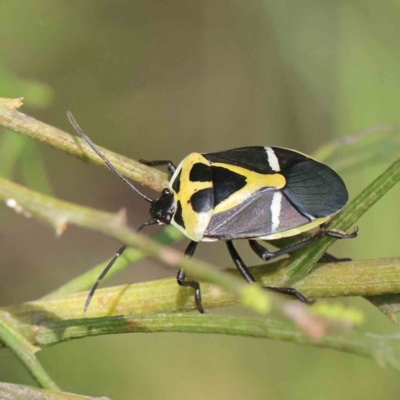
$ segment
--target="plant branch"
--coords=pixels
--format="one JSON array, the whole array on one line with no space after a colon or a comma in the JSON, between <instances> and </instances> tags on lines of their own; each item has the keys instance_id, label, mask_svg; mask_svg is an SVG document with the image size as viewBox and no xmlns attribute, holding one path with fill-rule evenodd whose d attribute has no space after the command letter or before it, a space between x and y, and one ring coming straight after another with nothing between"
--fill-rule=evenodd
<instances>
[{"instance_id":1,"label":"plant branch","mask_svg":"<svg viewBox=\"0 0 400 400\"><path fill-rule=\"evenodd\" d=\"M103 165L103 163L84 142L61 131L16 111L22 104L21 99L0 99L0 123L7 127L25 135L35 138L76 156L83 158L89 157L91 161ZM394 164L358 196L329 224L328 229L346 230L352 225L381 197L400 179L400 160ZM335 240L331 238L326 238L295 253L286 267L280 270L280 278L276 280L277 285L292 285L311 271L319 258ZM105 154L123 174L158 190L167 185L166 176L158 171L109 152L105 149L101 149ZM55 226L59 234L63 229L63 218L51 218L46 220ZM120 165L118 160L122 160Z\"/></svg>"},{"instance_id":2,"label":"plant branch","mask_svg":"<svg viewBox=\"0 0 400 400\"><path fill-rule=\"evenodd\" d=\"M54 341L59 341L59 336L64 334L69 339L111 333L138 333L175 332L221 334L282 340L324 348L328 348L354 354L382 362L400 370L400 360L398 348L395 347L396 343L379 338L379 335L370 335L366 332L348 332L332 335L328 334L317 340L302 332L291 323L286 321L267 319L239 317L210 315L205 316L197 315L164 315L158 315L138 317L130 315L85 321L85 326L80 325L78 320L75 326L66 325L62 323L55 323L41 329L37 336L37 340L46 344L50 344Z\"/></svg>"},{"instance_id":3,"label":"plant branch","mask_svg":"<svg viewBox=\"0 0 400 400\"><path fill-rule=\"evenodd\" d=\"M347 335L321 335L317 341L287 322L219 316L179 315L157 315L161 311L188 311L196 308L191 291L177 286L175 280L169 279L115 288L100 289L90 307L90 318L83 318L82 307L87 294L82 293L66 296L60 295L87 287L89 281L81 278L42 300L1 309L4 325L0 327L0 337L7 346L14 346L14 350L27 365L31 361L21 349L29 342L40 345L52 344L65 340L85 336L121 332L186 332L219 333L287 340L345 351L371 358L379 358L399 369L399 360L393 348L381 339L369 337L366 333L351 333ZM53 226L58 234L62 233L70 223L101 232L138 249L132 257L149 255L174 268L183 268L195 278L211 283L202 285L205 307L211 308L234 304L240 301L254 310L265 313L269 307L268 298L258 285L247 285L232 273L220 272L207 263L185 258L178 252L160 245L142 235L137 234L126 225L124 213L112 214L93 210L46 196L0 178L0 196L9 207L26 216L33 216ZM321 265L306 277L312 266L333 240L325 239L296 253L292 259L287 259L252 269L256 277L260 278L265 285L279 285L289 278L296 283L296 288L309 297L349 295L373 295L385 293L396 293L400 291L400 258ZM59 130L18 112L19 100L0 100L0 124L23 134L42 141L78 157L103 165L101 161L84 142ZM394 164L355 199L330 225L330 229L347 229L400 179L400 160ZM127 159L114 153L101 149L121 173L157 190L166 186L166 174ZM10 335L14 336L17 344L10 342ZM289 306L285 302L282 309L287 311Z\"/></svg>"},{"instance_id":4,"label":"plant branch","mask_svg":"<svg viewBox=\"0 0 400 400\"><path fill-rule=\"evenodd\" d=\"M385 342L364 333L348 332L322 335L312 339L309 331L304 332L288 322L251 318L206 315L172 314L164 312L193 310L192 300L176 284L175 279L165 279L133 285L108 288L99 290L87 316L82 309L87 293L82 293L49 299L45 299L0 309L7 320L28 341L39 346L54 344L75 338L112 333L143 332L178 332L217 333L285 340L348 352L371 358L377 358L399 369L398 353ZM329 264L323 266L299 283L302 291L324 295L324 289L328 288L328 295L338 295L355 294L363 292L398 291L400 287L400 258L352 263L352 268L348 268L348 263ZM203 299L206 309L237 304L237 297L221 290L210 284L203 284ZM317 314L310 324L315 329L321 322ZM252 271L259 275L262 269L258 267ZM271 276L263 276L263 281L268 283ZM361 283L353 278L357 276L363 276ZM290 305L300 305L296 301ZM374 273L378 267L378 276ZM337 280L332 284L333 277Z\"/></svg>"},{"instance_id":5,"label":"plant branch","mask_svg":"<svg viewBox=\"0 0 400 400\"><path fill-rule=\"evenodd\" d=\"M60 390L54 381L50 377L36 358L35 354L39 349L30 342L17 330L10 324L9 315L10 314L1 312L0 315L0 339L21 361L26 367L34 379L44 388L55 390Z\"/></svg>"},{"instance_id":6,"label":"plant branch","mask_svg":"<svg viewBox=\"0 0 400 400\"><path fill-rule=\"evenodd\" d=\"M248 285L242 280L234 276L219 271L214 266L196 259L187 258L176 250L158 244L146 236L138 234L126 225L124 213L113 214L94 210L56 199L50 196L44 195L0 177L0 199L5 200L7 205L20 213L38 218L53 226L58 234L62 233L68 225L72 224L101 232L115 238L121 242L140 250L145 254L154 258L173 268L182 268L195 278L204 281L214 283L237 295L241 300L242 304L249 307L258 312L267 312L269 308L268 294L258 285ZM189 289L185 293L192 293ZM193 301L193 309L196 307Z\"/></svg>"},{"instance_id":7,"label":"plant branch","mask_svg":"<svg viewBox=\"0 0 400 400\"><path fill-rule=\"evenodd\" d=\"M336 151L343 149L344 146L348 146L355 145L365 139L369 136L373 136L378 134L387 133L391 133L391 134L400 132L400 124L395 124L388 123L384 124L380 124L340 137L320 146L313 154L314 158L320 161L326 160L329 157Z\"/></svg>"},{"instance_id":8,"label":"plant branch","mask_svg":"<svg viewBox=\"0 0 400 400\"><path fill-rule=\"evenodd\" d=\"M378 335L353 331L324 335L316 340L300 330L291 323L279 320L215 315L163 314L157 314L137 316L131 314L98 318L73 319L63 320L49 313L48 318L41 317L36 326L32 326L25 332L31 341L41 346L46 346L68 340L97 335L121 333L142 333L175 332L220 334L264 338L289 341L300 344L304 344L322 348L328 348L354 354L379 361L400 370L400 363L399 350L395 347L396 342L385 340Z\"/></svg>"},{"instance_id":9,"label":"plant branch","mask_svg":"<svg viewBox=\"0 0 400 400\"><path fill-rule=\"evenodd\" d=\"M24 400L28 399L35 400L110 400L106 397L96 397L86 396L63 392L51 390L45 390L22 385L0 382L0 399L19 400Z\"/></svg>"},{"instance_id":10,"label":"plant branch","mask_svg":"<svg viewBox=\"0 0 400 400\"><path fill-rule=\"evenodd\" d=\"M91 289L98 278L110 261L108 260L97 265L88 271L82 274L45 296L44 299L62 296L86 290ZM111 269L103 280L103 282L120 272L128 266L146 257L144 253L139 250L131 248L127 248L121 256L117 260ZM156 242L166 245L170 245L176 242L182 238L183 234L172 226L168 226L153 238Z\"/></svg>"},{"instance_id":11,"label":"plant branch","mask_svg":"<svg viewBox=\"0 0 400 400\"><path fill-rule=\"evenodd\" d=\"M0 98L0 124L9 129L28 137L38 140L83 160L88 160L98 165L105 166L104 163L83 140L77 137L37 120L16 110L23 104L23 99L10 99ZM167 174L134 161L98 146L103 153L122 174L155 190L160 191L168 185Z\"/></svg>"},{"instance_id":12,"label":"plant branch","mask_svg":"<svg viewBox=\"0 0 400 400\"><path fill-rule=\"evenodd\" d=\"M360 217L366 212L384 195L400 180L400 158L391 165L354 199L333 220L327 224L326 229L333 230L345 231L355 224ZM289 285L289 286L301 279L312 271L316 264L323 254L336 239L326 237L311 245L294 253L285 269L281 271L280 285Z\"/></svg>"},{"instance_id":13,"label":"plant branch","mask_svg":"<svg viewBox=\"0 0 400 400\"><path fill-rule=\"evenodd\" d=\"M129 285L99 289L87 314L83 313L83 306L87 296L87 292L77 293L72 295L41 299L19 305L3 308L12 318L27 326L41 325L53 320L67 320L82 319L86 315L92 318L125 314L139 315L163 312L177 312L190 311L194 309L192 296L185 289L178 286L173 278L159 280ZM297 283L296 288L313 298L324 297L371 295L386 293L395 293L400 291L400 258L360 261L348 263L325 264ZM237 304L238 300L237 296L208 283L202 284L203 303L207 310ZM274 273L269 271L268 265L251 269L252 273L266 285L274 284ZM231 270L223 272L227 275L236 275L236 271ZM279 261L274 266L283 262Z\"/></svg>"}]
</instances>

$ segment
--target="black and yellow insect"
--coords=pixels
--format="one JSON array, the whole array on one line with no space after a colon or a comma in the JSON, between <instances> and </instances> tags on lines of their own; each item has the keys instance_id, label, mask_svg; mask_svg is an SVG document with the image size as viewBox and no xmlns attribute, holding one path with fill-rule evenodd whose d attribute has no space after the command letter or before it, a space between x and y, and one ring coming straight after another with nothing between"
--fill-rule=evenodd
<instances>
[{"instance_id":1,"label":"black and yellow insect","mask_svg":"<svg viewBox=\"0 0 400 400\"><path fill-rule=\"evenodd\" d=\"M348 192L342 179L329 167L300 152L278 147L258 146L246 147L213 153L191 153L177 167L170 161L140 161L146 165L157 166L166 165L171 176L170 184L162 192L159 198L154 200L144 195L120 174L79 127L69 112L69 118L74 127L81 136L115 173L137 193L150 203L150 219L140 227L139 231L147 226L155 224L172 224L186 235L191 241L185 253L186 256L192 256L199 242L222 240L226 242L230 254L237 268L247 282L253 283L256 281L238 254L232 242L237 239L247 239L254 252L265 261L294 251L326 236L342 239L356 237L356 231L350 234L333 230L320 229L317 233L307 239L273 252L269 251L256 240L271 240L294 236L321 226L342 210L348 200ZM199 282L187 280L184 270L178 270L177 281L179 285L194 288L198 311L203 312ZM124 245L110 262L89 295L85 310L100 281L112 266L118 256L126 249ZM306 303L307 299L293 288L268 288L275 291L294 295Z\"/></svg>"}]
</instances>

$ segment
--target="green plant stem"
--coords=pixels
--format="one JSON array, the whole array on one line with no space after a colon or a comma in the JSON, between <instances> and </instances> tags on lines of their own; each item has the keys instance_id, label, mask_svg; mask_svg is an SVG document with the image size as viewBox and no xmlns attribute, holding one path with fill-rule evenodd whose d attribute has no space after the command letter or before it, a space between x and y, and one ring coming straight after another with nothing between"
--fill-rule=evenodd
<instances>
[{"instance_id":1,"label":"green plant stem","mask_svg":"<svg viewBox=\"0 0 400 400\"><path fill-rule=\"evenodd\" d=\"M243 293L240 291L249 286L231 274L220 272L211 266L194 259L190 260L183 257L180 253L157 244L142 235L138 235L126 227L121 216L97 211L58 200L35 192L16 184L0 178L0 198L5 199L13 198L24 212L28 212L56 227L60 231L70 223L102 231L118 239L122 242L139 247L143 253L154 256L171 266L181 266L202 280L215 283L231 291L243 299ZM394 293L399 291L395 278L398 271L397 259L333 264L317 270L309 277L314 280L314 290L303 286L301 281L296 286L299 290L310 297L327 296L335 296L345 293L349 295L371 295L385 293ZM261 278L265 285L278 285L283 268L290 260L286 259L266 267L270 272ZM323 270L332 272L329 279L322 283L318 281L319 275ZM360 265L373 265L368 272L359 272ZM191 298L191 291L181 290L180 293L187 297ZM367 283L362 280L372 276L375 281ZM160 288L154 288L153 293L158 293ZM339 271L339 265L343 265L343 269ZM345 290L341 285L347 285ZM338 282L337 289L334 283ZM176 286L175 282L170 286ZM195 307L192 300L191 305ZM380 285L381 281L385 285ZM262 305L264 300L260 300Z\"/></svg>"},{"instance_id":2,"label":"green plant stem","mask_svg":"<svg viewBox=\"0 0 400 400\"><path fill-rule=\"evenodd\" d=\"M386 342L377 340L364 333L348 332L344 334L325 335L316 341L290 323L263 319L206 315L170 314L174 311L188 311L193 309L192 300L176 284L175 279L164 279L134 285L109 288L99 290L88 313L84 314L82 309L87 294L83 293L36 301L1 309L1 313L8 316L8 321L27 340L35 345L44 346L76 338L103 334L133 332L177 332L218 333L235 335L261 337L317 346L339 350L381 360L399 368L397 356L394 350L386 346ZM299 283L301 290L318 295L339 295L399 291L400 287L400 258L351 263L351 268L345 263L324 265ZM237 303L237 297L209 284L202 285L204 305L207 310L217 307L232 305ZM258 267L252 271L266 283L271 279L271 275L261 275L262 268ZM353 278L362 276L362 281Z\"/></svg>"},{"instance_id":3,"label":"green plant stem","mask_svg":"<svg viewBox=\"0 0 400 400\"><path fill-rule=\"evenodd\" d=\"M3 308L20 326L33 327L40 324L45 325L54 320L69 320L131 314L135 316L154 313L167 312L181 312L190 311L194 309L192 295L177 285L175 279L169 278L130 285L104 288L98 290L87 313L83 313L83 306L87 296L87 292L78 293L71 295L43 299L14 306ZM296 284L296 288L313 298L324 297L371 295L387 293L395 293L400 291L400 258L360 261L348 263L325 264ZM205 283L202 285L203 303L207 310L238 304L238 298L234 294L220 289L214 285ZM266 285L274 284L274 273L269 272L268 266L251 268L252 273ZM228 275L238 274L230 270L223 272ZM283 262L279 261L274 266Z\"/></svg>"},{"instance_id":4,"label":"green plant stem","mask_svg":"<svg viewBox=\"0 0 400 400\"><path fill-rule=\"evenodd\" d=\"M160 315L155 313L162 311L187 311L195 309L191 291L177 286L175 280L169 279L130 286L103 289L98 291L87 316L83 318L82 308L87 294L81 293L65 296L59 295L75 289L85 281L81 280L61 289L57 296L2 309L4 320L0 333L4 344L13 348L22 361L33 368L31 355L35 347L27 348L27 343L45 345L83 336L122 332L188 332L217 333L278 339L337 349L372 358L377 358L399 368L398 358L393 349L386 342L369 336L365 333L345 335L325 335L317 341L287 322L235 317L166 314ZM23 215L31 215L48 223L60 234L67 228L68 224L73 224L105 233L173 267L183 268L197 279L218 285L206 284L202 285L205 308L211 308L234 304L239 300L250 306L254 310L265 312L268 308L268 300L265 293L256 285L246 285L233 274L221 273L209 264L184 258L180 253L162 246L127 228L123 213L111 214L97 211L58 200L38 193L0 178L0 198L8 201L8 205ZM295 254L293 262L287 259L268 265L270 272L266 273L265 267L252 270L267 285L279 285L290 278L299 290L311 297L347 295L372 295L386 293L396 293L400 291L399 258L346 263L322 266L306 276L320 256L333 240L325 239ZM16 111L19 105L18 100L0 100L0 123L10 129L47 143L68 153L103 165L102 161L79 139ZM349 227L400 179L399 162L395 162L377 181L364 190L328 227L344 230ZM125 175L157 190L166 186L166 175L160 172L102 149L111 162Z\"/></svg>"},{"instance_id":5,"label":"green plant stem","mask_svg":"<svg viewBox=\"0 0 400 400\"><path fill-rule=\"evenodd\" d=\"M16 110L22 105L22 99L8 99L0 98L0 124L9 129L28 137L38 140L83 160L88 160L94 163L105 167L104 163L92 150L84 141L61 130L44 123L22 113ZM100 149L116 168L122 174L155 190L160 191L168 185L167 174L156 169L154 169L98 146Z\"/></svg>"},{"instance_id":6,"label":"green plant stem","mask_svg":"<svg viewBox=\"0 0 400 400\"><path fill-rule=\"evenodd\" d=\"M349 203L347 207L332 220L325 228L328 229L344 231L352 227L363 214L367 211L385 194L400 180L400 158L388 168L366 188L353 200ZM316 263L327 249L337 239L325 238L294 253L290 262L285 269L281 271L280 283L283 285L292 285L312 271Z\"/></svg>"},{"instance_id":7,"label":"green plant stem","mask_svg":"<svg viewBox=\"0 0 400 400\"><path fill-rule=\"evenodd\" d=\"M369 260L361 260L348 262L321 264L317 264L317 268L313 272L296 282L294 286L296 289L310 298L340 297L349 296L365 296L400 292L400 257ZM284 269L286 264L291 261L287 259L275 263L251 268L254 275L261 280L264 285L269 286L276 286L280 279L280 269Z\"/></svg>"},{"instance_id":8,"label":"green plant stem","mask_svg":"<svg viewBox=\"0 0 400 400\"><path fill-rule=\"evenodd\" d=\"M0 399L8 400L28 400L26 399L35 400L106 400L109 398L103 397L95 397L85 396L69 393L51 390L45 390L22 385L13 384L0 382Z\"/></svg>"},{"instance_id":9,"label":"green plant stem","mask_svg":"<svg viewBox=\"0 0 400 400\"><path fill-rule=\"evenodd\" d=\"M9 199L13 199L13 209L18 212L34 216L50 224L60 235L70 223L101 232L110 236L129 246L135 247L147 255L157 259L173 268L182 268L195 278L204 281L214 283L237 295L241 300L242 304L249 307L258 312L267 312L269 308L268 294L258 285L247 285L242 279L219 271L214 266L196 259L187 258L176 250L158 244L146 236L136 233L126 225L123 213L113 214L97 211L56 199L50 196L44 195L4 179L0 177L0 198L11 204ZM192 290L184 290L189 294ZM196 307L193 300L193 307Z\"/></svg>"},{"instance_id":10,"label":"green plant stem","mask_svg":"<svg viewBox=\"0 0 400 400\"><path fill-rule=\"evenodd\" d=\"M55 390L60 390L56 384L47 373L36 358L35 354L39 349L30 342L17 330L12 327L9 320L9 314L1 311L0 316L0 339L21 361L26 367L35 380L44 388Z\"/></svg>"},{"instance_id":11,"label":"green plant stem","mask_svg":"<svg viewBox=\"0 0 400 400\"><path fill-rule=\"evenodd\" d=\"M90 155L91 160L97 163L103 163L88 147L80 142L80 146L76 145L78 139L23 114L16 110L23 103L18 99L0 99L0 123L7 127L25 135L38 139L69 153L82 157L86 154ZM329 224L328 229L334 229L345 230L355 223L360 216L365 212L399 180L399 162L396 162L354 200ZM292 285L311 271L322 254L334 240L330 238L326 238L316 243L295 253L287 267L280 270L280 278L276 280L277 285ZM160 172L136 163L132 164L147 171L144 175L137 171L132 175L121 166L114 161L110 152L110 159L122 173L158 190L166 185L165 175L157 175ZM53 216L52 218L47 218L47 222L53 224L60 233L63 229L65 218ZM150 179L147 173L153 174ZM108 152L104 150L105 154L109 156Z\"/></svg>"},{"instance_id":12,"label":"green plant stem","mask_svg":"<svg viewBox=\"0 0 400 400\"><path fill-rule=\"evenodd\" d=\"M210 315L206 316L194 315L160 315L137 317L130 315L109 318L92 320L89 328L85 327L80 333L80 326L67 330L61 324L56 328L53 324L45 328L37 335L38 341L50 343L54 340L58 341L57 336L62 332L68 332L69 339L87 336L89 330L91 335L128 332L140 333L173 332L220 334L284 340L300 344L305 344L323 348L328 348L350 353L373 359L378 358L398 369L400 368L400 361L398 353L396 354L390 343L370 337L364 333L352 332L336 335L326 335L317 340L302 332L292 324L286 321L266 319Z\"/></svg>"},{"instance_id":13,"label":"green plant stem","mask_svg":"<svg viewBox=\"0 0 400 400\"><path fill-rule=\"evenodd\" d=\"M99 318L89 318L64 321L54 318L50 321L41 321L41 325L36 327L33 341L42 346L54 344L61 341L96 335L123 333L141 333L174 332L220 334L284 340L300 344L304 344L322 348L328 348L358 355L388 364L399 370L400 366L399 350L394 347L395 343L378 338L365 332L345 332L333 335L327 334L317 340L302 332L291 323L277 320L241 317L209 315L169 314L159 314L136 316L128 315Z\"/></svg>"},{"instance_id":14,"label":"green plant stem","mask_svg":"<svg viewBox=\"0 0 400 400\"><path fill-rule=\"evenodd\" d=\"M0 178L0 198L5 199L13 198L24 212L28 212L56 227L58 231L64 230L69 222L104 232L118 239L122 242L133 246L137 245L146 254L154 256L172 266L181 266L205 281L213 282L237 294L242 295L243 286L248 287L242 281L229 274L222 273L207 264L194 260L185 259L181 254L170 249L166 249L143 236L136 234L126 227L121 216L92 210L49 197L30 190ZM339 280L348 285L354 281L359 288L357 292L347 289L341 293L364 295L369 295L385 293L384 289L380 286L366 285L359 280L367 275L363 273L348 277L344 271L357 271L354 263L345 263L343 273L335 271L322 291L320 286L320 295L336 295L334 282ZM278 285L281 278L281 271L286 269L280 268L291 261L286 259L267 267L271 270L273 285ZM385 260L374 261L373 276L377 277L380 264L387 265ZM308 291L299 283L296 287L307 295L313 297L319 295L314 291ZM391 273L396 275L398 266L394 262ZM184 290L180 292L190 297L191 291ZM319 269L310 276L318 277ZM388 281L386 276L382 275L382 281ZM269 284L266 276L262 283ZM398 292L399 288L395 287L392 292ZM195 307L193 301L191 307ZM329 271L332 267L327 266Z\"/></svg>"},{"instance_id":15,"label":"green plant stem","mask_svg":"<svg viewBox=\"0 0 400 400\"><path fill-rule=\"evenodd\" d=\"M87 272L68 282L44 297L44 299L61 296L91 289L104 269L108 265L109 260L94 267ZM110 278L127 267L128 265L145 258L145 254L138 250L131 248L127 248L121 256L117 260L111 269L103 280L104 281ZM181 239L183 235L180 231L171 226L167 226L163 231L152 238L157 242L165 245L169 245Z\"/></svg>"},{"instance_id":16,"label":"green plant stem","mask_svg":"<svg viewBox=\"0 0 400 400\"><path fill-rule=\"evenodd\" d=\"M319 161L323 161L330 157L334 152L340 150L345 146L354 145L366 138L368 136L384 133L398 133L400 130L400 124L379 124L366 129L364 129L359 131L351 134L340 137L321 146L312 154L314 158Z\"/></svg>"}]
</instances>

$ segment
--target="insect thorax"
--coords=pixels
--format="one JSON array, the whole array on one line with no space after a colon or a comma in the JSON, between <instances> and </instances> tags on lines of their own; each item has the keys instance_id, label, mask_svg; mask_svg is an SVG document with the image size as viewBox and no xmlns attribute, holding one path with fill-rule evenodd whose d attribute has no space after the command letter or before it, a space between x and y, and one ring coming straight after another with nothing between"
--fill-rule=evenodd
<instances>
[{"instance_id":1,"label":"insect thorax","mask_svg":"<svg viewBox=\"0 0 400 400\"><path fill-rule=\"evenodd\" d=\"M210 163L199 153L191 153L178 166L169 184L169 188L174 195L174 199L176 206L176 210L171 222L175 226L191 239L197 241L201 241L213 214L214 201L213 186L213 178Z\"/></svg>"}]
</instances>

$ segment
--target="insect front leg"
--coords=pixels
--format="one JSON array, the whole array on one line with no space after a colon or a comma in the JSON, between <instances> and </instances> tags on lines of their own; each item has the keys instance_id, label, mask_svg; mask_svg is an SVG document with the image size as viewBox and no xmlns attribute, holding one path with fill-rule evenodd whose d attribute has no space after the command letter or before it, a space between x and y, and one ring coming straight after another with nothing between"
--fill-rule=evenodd
<instances>
[{"instance_id":1,"label":"insect front leg","mask_svg":"<svg viewBox=\"0 0 400 400\"><path fill-rule=\"evenodd\" d=\"M185 287L192 287L195 291L195 301L199 312L204 314L204 309L202 305L202 300L200 286L199 282L195 281L186 281L186 274L183 269L179 269L176 277L178 285ZM187 248L185 252L185 257L192 257L197 246L199 242L191 241Z\"/></svg>"},{"instance_id":2,"label":"insect front leg","mask_svg":"<svg viewBox=\"0 0 400 400\"><path fill-rule=\"evenodd\" d=\"M140 159L139 162L145 165L150 166L162 166L167 165L167 168L171 176L174 174L176 170L176 166L175 165L172 161L168 160L148 160Z\"/></svg>"}]
</instances>

